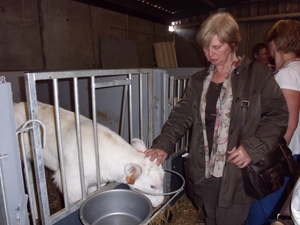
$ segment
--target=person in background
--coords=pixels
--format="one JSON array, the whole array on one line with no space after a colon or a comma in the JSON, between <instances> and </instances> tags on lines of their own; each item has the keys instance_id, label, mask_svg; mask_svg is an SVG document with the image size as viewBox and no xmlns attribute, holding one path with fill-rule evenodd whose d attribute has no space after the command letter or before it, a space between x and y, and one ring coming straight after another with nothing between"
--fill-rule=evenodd
<instances>
[{"instance_id":1,"label":"person in background","mask_svg":"<svg viewBox=\"0 0 300 225\"><path fill-rule=\"evenodd\" d=\"M256 60L265 64L269 67L271 71L275 71L275 66L272 62L271 56L270 55L269 48L268 44L264 43L259 43L254 46L252 52L253 50L253 60Z\"/></svg>"},{"instance_id":2,"label":"person in background","mask_svg":"<svg viewBox=\"0 0 300 225\"><path fill-rule=\"evenodd\" d=\"M274 24L268 34L268 44L269 42L271 56L275 59L276 69L274 76L280 87L284 95L287 102L289 114L288 127L284 137L290 149L292 150L295 161L299 162L300 146L300 58L298 57L300 54L300 22L295 20L280 20ZM247 225L259 225L268 224L276 218L285 201L286 195L285 191L289 178L286 178L285 185L277 191L254 203L251 208L249 217L247 221Z\"/></svg>"},{"instance_id":3,"label":"person in background","mask_svg":"<svg viewBox=\"0 0 300 225\"><path fill-rule=\"evenodd\" d=\"M275 147L286 131L288 116L287 105L281 90L275 80L271 75L271 71L263 64L256 62L251 64L251 60L237 55L236 51L241 38L238 25L233 16L226 12L218 12L208 17L201 25L196 37L203 49L205 55L210 64L207 68L190 77L181 100L173 109L163 127L160 135L156 137L151 148L145 151L146 155L152 161L156 159L157 164L164 162L173 151L177 142L191 128L191 139L189 147L189 155L185 158L184 167L188 195L197 208L205 207L205 225L241 225L246 221L251 204L254 200L245 194L241 170L252 161L256 162ZM241 105L243 98L243 90L246 84L245 79L251 72L250 100L243 137L240 145L236 147L241 115Z\"/></svg>"}]
</instances>

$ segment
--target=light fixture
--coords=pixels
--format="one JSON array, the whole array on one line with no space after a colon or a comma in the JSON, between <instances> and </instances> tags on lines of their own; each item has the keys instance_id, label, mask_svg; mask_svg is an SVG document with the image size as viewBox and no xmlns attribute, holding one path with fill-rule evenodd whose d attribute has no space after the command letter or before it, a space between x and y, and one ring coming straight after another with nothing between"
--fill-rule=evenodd
<instances>
[{"instance_id":1,"label":"light fixture","mask_svg":"<svg viewBox=\"0 0 300 225\"><path fill-rule=\"evenodd\" d=\"M175 23L173 21L169 27L169 32L174 32L175 30L175 25L174 27Z\"/></svg>"},{"instance_id":2,"label":"light fixture","mask_svg":"<svg viewBox=\"0 0 300 225\"><path fill-rule=\"evenodd\" d=\"M169 32L174 32L175 30L173 25L170 25L169 28Z\"/></svg>"}]
</instances>

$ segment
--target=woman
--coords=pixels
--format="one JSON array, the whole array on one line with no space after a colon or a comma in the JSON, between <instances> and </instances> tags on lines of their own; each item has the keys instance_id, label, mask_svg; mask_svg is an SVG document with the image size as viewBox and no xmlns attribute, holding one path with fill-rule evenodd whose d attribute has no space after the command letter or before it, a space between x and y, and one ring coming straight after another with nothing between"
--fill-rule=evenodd
<instances>
[{"instance_id":1,"label":"woman","mask_svg":"<svg viewBox=\"0 0 300 225\"><path fill-rule=\"evenodd\" d=\"M282 90L287 102L289 113L289 118L287 131L284 137L289 146L295 155L295 154L299 156L300 152L300 122L299 118L300 100L300 58L297 56L300 56L300 22L295 20L280 20L273 26L268 35L268 41L270 44L270 48L272 52L272 56L275 60L276 65L275 78Z\"/></svg>"},{"instance_id":2,"label":"woman","mask_svg":"<svg viewBox=\"0 0 300 225\"><path fill-rule=\"evenodd\" d=\"M287 102L289 117L287 130L284 136L285 139L293 153L295 161L298 162L300 151L300 81L300 60L298 56L300 55L300 22L293 20L280 20L274 24L268 34L268 44L269 42L271 56L275 59L276 66L276 70L274 73L275 78L281 88ZM285 201L285 190L289 179L287 177L286 180L285 185L276 192L267 196L263 199L254 203L251 207L251 209L247 225L257 225L268 224L275 219Z\"/></svg>"},{"instance_id":3,"label":"woman","mask_svg":"<svg viewBox=\"0 0 300 225\"><path fill-rule=\"evenodd\" d=\"M185 159L185 168L187 191L194 204L200 209L203 203L206 216L205 221L206 225L241 225L246 219L253 199L249 197L245 193L240 169L245 167L252 161L256 162L275 147L286 131L288 115L285 99L278 85L273 77L269 75L271 71L263 64L256 62L252 64L251 74L250 97L243 138L240 146L236 146L241 114L241 103L243 99L243 88L245 84L244 79L248 75L250 60L236 55L236 49L241 39L238 24L230 13L219 12L207 18L201 25L196 39L201 45L207 59L211 64L208 68L195 74L190 78L181 101L175 106L163 127L161 134L154 140L151 149L146 150L146 156L152 160L156 159L158 164L162 163L172 152L177 141L192 127L192 133L189 154Z\"/></svg>"}]
</instances>

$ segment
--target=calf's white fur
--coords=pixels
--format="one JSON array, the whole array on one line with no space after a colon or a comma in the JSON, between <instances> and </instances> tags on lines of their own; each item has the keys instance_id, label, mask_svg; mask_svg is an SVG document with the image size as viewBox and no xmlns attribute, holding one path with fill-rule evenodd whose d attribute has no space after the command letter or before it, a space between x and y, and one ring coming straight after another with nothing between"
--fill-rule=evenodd
<instances>
[{"instance_id":1,"label":"calf's white fur","mask_svg":"<svg viewBox=\"0 0 300 225\"><path fill-rule=\"evenodd\" d=\"M164 171L161 165L158 166L147 158L140 151L146 150L145 143L138 139L132 139L132 146L117 134L108 128L98 123L97 126L100 163L101 185L114 181L122 183L126 183L130 180L135 183L128 185L132 187L148 193L163 193L163 183ZM73 203L81 198L81 192L80 177L78 159L77 140L75 122L75 115L73 112L60 108L60 113L63 149L63 153L65 165L67 194L69 203ZM43 103L38 103L38 119L46 126L47 134L47 144L43 150L43 157L45 166L55 171L53 178L55 183L61 191L62 190L61 175L58 157L58 152L55 122L54 107ZM87 190L94 190L96 183L96 166L95 160L93 128L92 121L86 117L80 116L82 144L85 184ZM27 103L22 102L14 105L15 123L17 129L28 120L27 111ZM164 196L146 195L150 200L154 208L158 206L163 202ZM26 156L31 159L31 152L28 146L28 134L25 138Z\"/></svg>"}]
</instances>

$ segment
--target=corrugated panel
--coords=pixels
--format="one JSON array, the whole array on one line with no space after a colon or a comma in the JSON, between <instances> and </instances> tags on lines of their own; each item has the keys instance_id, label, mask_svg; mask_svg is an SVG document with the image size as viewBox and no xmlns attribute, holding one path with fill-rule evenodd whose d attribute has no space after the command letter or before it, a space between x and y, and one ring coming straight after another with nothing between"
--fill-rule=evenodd
<instances>
[{"instance_id":1,"label":"corrugated panel","mask_svg":"<svg viewBox=\"0 0 300 225\"><path fill-rule=\"evenodd\" d=\"M159 67L178 67L175 49L175 42L162 42L158 43L154 43L155 55L158 68Z\"/></svg>"},{"instance_id":2,"label":"corrugated panel","mask_svg":"<svg viewBox=\"0 0 300 225\"><path fill-rule=\"evenodd\" d=\"M101 35L100 33L100 54L101 68L104 69L109 69L132 68L136 68L139 66L138 63L138 59L136 47L136 44L134 40L126 39L125 39L102 33Z\"/></svg>"}]
</instances>

